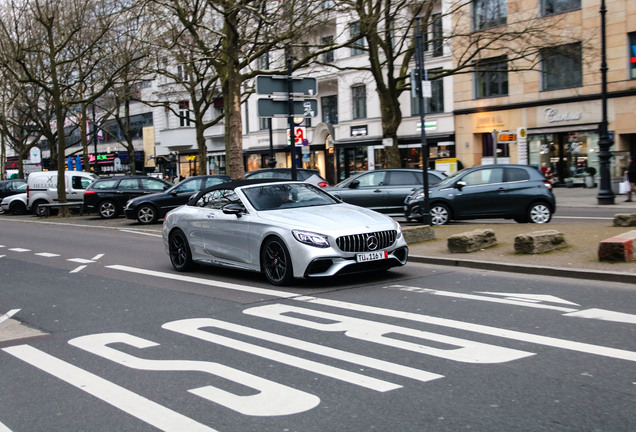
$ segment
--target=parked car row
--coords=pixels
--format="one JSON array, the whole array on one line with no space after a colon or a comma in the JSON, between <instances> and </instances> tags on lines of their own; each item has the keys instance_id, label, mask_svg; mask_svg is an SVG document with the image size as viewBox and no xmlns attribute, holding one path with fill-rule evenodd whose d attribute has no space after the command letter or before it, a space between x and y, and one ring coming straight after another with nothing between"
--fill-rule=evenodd
<instances>
[{"instance_id":1,"label":"parked car row","mask_svg":"<svg viewBox=\"0 0 636 432\"><path fill-rule=\"evenodd\" d=\"M551 184L539 170L526 165L487 165L464 169L448 177L441 171L428 170L429 194L428 207L432 225L442 225L454 220L490 218L508 218L519 222L548 223L557 208ZM187 203L189 198L200 191L231 180L227 175L196 176L188 178L176 185L148 176L120 176L98 179L91 173L66 171L67 200L83 200L84 211L95 212L102 218L112 218L123 215L142 224L152 224L165 217L170 210ZM319 186L339 200L393 216L403 216L408 220L421 220L424 197L422 186L422 171L414 169L381 169L359 173L332 187L314 170L298 169L298 180ZM57 172L32 173L27 180L9 180L0 182L0 193L3 197L0 207L6 213L23 214L30 211L41 213L41 205L54 203L57 199ZM247 173L248 180L291 180L291 168L257 170Z\"/></svg>"}]
</instances>

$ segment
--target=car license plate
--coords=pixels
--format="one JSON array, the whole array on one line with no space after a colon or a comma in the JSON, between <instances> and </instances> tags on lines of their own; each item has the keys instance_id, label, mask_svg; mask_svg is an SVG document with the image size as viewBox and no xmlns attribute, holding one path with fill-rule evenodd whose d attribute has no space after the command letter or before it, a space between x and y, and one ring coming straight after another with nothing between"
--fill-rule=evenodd
<instances>
[{"instance_id":1,"label":"car license plate","mask_svg":"<svg viewBox=\"0 0 636 432\"><path fill-rule=\"evenodd\" d=\"M388 257L388 252L386 251L378 251L376 252L360 253L356 255L356 261L359 262L363 262L380 260L387 259Z\"/></svg>"}]
</instances>

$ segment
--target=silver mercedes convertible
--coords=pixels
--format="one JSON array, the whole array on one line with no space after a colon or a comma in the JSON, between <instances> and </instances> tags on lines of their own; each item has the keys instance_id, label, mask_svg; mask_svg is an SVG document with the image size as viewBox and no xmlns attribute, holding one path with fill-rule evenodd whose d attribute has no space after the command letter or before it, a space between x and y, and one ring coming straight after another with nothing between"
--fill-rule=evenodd
<instances>
[{"instance_id":1,"label":"silver mercedes convertible","mask_svg":"<svg viewBox=\"0 0 636 432\"><path fill-rule=\"evenodd\" d=\"M221 184L204 190L193 196L187 204L168 213L163 225L163 241L173 267L178 271L188 271L197 263L225 266L264 273L268 281L276 286L288 284L295 278L326 277L345 273L379 271L406 264L408 256L408 248L398 223L389 217L364 208L344 203L319 188L307 183L257 180L240 180Z\"/></svg>"}]
</instances>

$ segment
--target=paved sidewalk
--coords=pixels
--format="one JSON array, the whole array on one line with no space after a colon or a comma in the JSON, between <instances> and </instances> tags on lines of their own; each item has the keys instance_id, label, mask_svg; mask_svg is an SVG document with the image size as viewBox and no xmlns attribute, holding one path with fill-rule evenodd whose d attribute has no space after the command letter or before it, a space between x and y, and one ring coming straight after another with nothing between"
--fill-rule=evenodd
<instances>
[{"instance_id":1,"label":"paved sidewalk","mask_svg":"<svg viewBox=\"0 0 636 432\"><path fill-rule=\"evenodd\" d=\"M494 220L490 223L466 221L433 228L435 232L435 240L410 245L410 261L433 264L475 268L487 271L492 270L507 271L537 275L541 274L595 280L614 281L635 284L636 289L636 262L622 263L598 262L598 243L605 239L636 228L636 227L612 227L612 221L576 222L563 222L554 219L547 225L521 224L512 221ZM554 192L557 199L557 216L559 208L568 207L587 207L610 208L616 213L636 213L636 202L625 202L625 195L616 195L614 205L597 205L597 189L575 188L555 188ZM514 239L517 235L545 229L553 229L563 233L568 244L567 248L536 255L519 255L514 253ZM498 241L497 246L466 254L450 253L447 248L447 238L451 235L476 229L490 229L494 231Z\"/></svg>"}]
</instances>

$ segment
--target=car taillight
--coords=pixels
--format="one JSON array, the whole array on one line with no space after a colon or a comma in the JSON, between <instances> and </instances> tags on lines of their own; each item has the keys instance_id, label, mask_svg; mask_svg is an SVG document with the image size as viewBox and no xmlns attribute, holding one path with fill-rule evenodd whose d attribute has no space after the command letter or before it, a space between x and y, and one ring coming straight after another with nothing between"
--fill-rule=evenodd
<instances>
[{"instance_id":1,"label":"car taillight","mask_svg":"<svg viewBox=\"0 0 636 432\"><path fill-rule=\"evenodd\" d=\"M323 187L328 187L328 183L326 182L319 182L318 185L320 187L325 188Z\"/></svg>"},{"instance_id":2,"label":"car taillight","mask_svg":"<svg viewBox=\"0 0 636 432\"><path fill-rule=\"evenodd\" d=\"M89 195L97 193L96 192L92 190L85 190L84 192L84 196Z\"/></svg>"},{"instance_id":3,"label":"car taillight","mask_svg":"<svg viewBox=\"0 0 636 432\"><path fill-rule=\"evenodd\" d=\"M544 185L550 190L552 190L552 186L553 187L551 182L547 180L543 180Z\"/></svg>"},{"instance_id":4,"label":"car taillight","mask_svg":"<svg viewBox=\"0 0 636 432\"><path fill-rule=\"evenodd\" d=\"M28 185L27 186L26 192L27 196L27 201L29 197L29 191L30 193L29 189L30 189Z\"/></svg>"}]
</instances>

